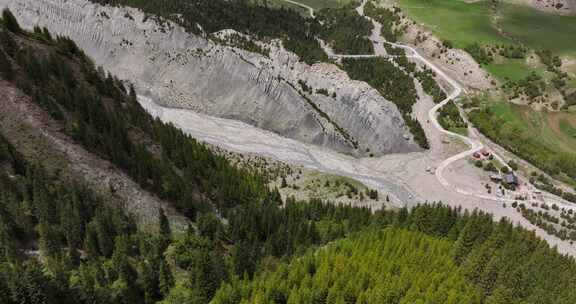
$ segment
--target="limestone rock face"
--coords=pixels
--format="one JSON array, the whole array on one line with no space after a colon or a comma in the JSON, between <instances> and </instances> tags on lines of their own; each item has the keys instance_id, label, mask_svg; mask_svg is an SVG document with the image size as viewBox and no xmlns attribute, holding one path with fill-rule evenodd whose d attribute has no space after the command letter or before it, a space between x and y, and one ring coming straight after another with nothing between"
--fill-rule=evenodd
<instances>
[{"instance_id":1,"label":"limestone rock face","mask_svg":"<svg viewBox=\"0 0 576 304\"><path fill-rule=\"evenodd\" d=\"M270 51L267 56L220 44L186 32L182 27L170 22L158 22L135 9L102 6L83 0L0 0L0 8L9 7L24 27L45 26L54 34L69 36L99 65L118 77L132 82L140 92L164 106L189 109L214 116L236 119L285 136L357 156L412 152L419 149L413 140L397 107L364 82L353 81L335 65L326 63L310 65L300 62L298 56L285 50L279 41L273 41L265 45ZM222 38L237 34L229 29L216 34Z\"/></svg>"}]
</instances>

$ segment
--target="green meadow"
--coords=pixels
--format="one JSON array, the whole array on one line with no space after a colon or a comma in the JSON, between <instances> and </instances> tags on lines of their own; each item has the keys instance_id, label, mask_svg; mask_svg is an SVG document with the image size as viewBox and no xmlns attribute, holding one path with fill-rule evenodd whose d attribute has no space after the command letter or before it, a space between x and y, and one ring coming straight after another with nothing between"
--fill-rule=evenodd
<instances>
[{"instance_id":1,"label":"green meadow","mask_svg":"<svg viewBox=\"0 0 576 304\"><path fill-rule=\"evenodd\" d=\"M505 121L509 127L526 134L531 134L532 139L544 146L551 148L559 152L572 153L576 153L576 114L559 112L535 111L526 106L519 106L507 102L493 101L486 104L495 115Z\"/></svg>"},{"instance_id":2,"label":"green meadow","mask_svg":"<svg viewBox=\"0 0 576 304\"><path fill-rule=\"evenodd\" d=\"M500 9L502 17L500 25L504 32L518 40L533 49L540 49L544 48L549 49L556 53L564 55L576 55L576 16L560 16L547 14L528 7L510 4L503 4Z\"/></svg>"},{"instance_id":3,"label":"green meadow","mask_svg":"<svg viewBox=\"0 0 576 304\"><path fill-rule=\"evenodd\" d=\"M497 29L492 20L495 14L491 9L488 1L481 1L470 3L459 0L398 0L399 5L410 16L417 21L424 24L438 36L443 39L451 41L455 47L463 48L475 42L483 44L496 44L521 42L531 48L537 49L546 48L561 54L576 54L576 16L560 16L547 14L528 7L509 3L502 3L498 8L499 20L499 25L507 37L503 36Z\"/></svg>"},{"instance_id":4,"label":"green meadow","mask_svg":"<svg viewBox=\"0 0 576 304\"><path fill-rule=\"evenodd\" d=\"M505 59L504 61L496 63L492 63L485 66L486 70L499 79L503 81L508 80L517 81L525 78L533 72L537 74L542 76L545 74L543 68L534 68L527 65L525 59Z\"/></svg>"},{"instance_id":5,"label":"green meadow","mask_svg":"<svg viewBox=\"0 0 576 304\"><path fill-rule=\"evenodd\" d=\"M576 138L573 134L576 123L576 114L563 112L534 111L528 106L521 106L502 101L493 100L486 98L479 98L480 107L468 113L468 117L481 132L505 148L559 179L576 187L576 181L568 176L574 176L576 169L574 161L576 156Z\"/></svg>"},{"instance_id":6,"label":"green meadow","mask_svg":"<svg viewBox=\"0 0 576 304\"><path fill-rule=\"evenodd\" d=\"M435 33L439 38L452 42L455 48L463 48L476 42L495 44L510 43L510 40L503 38L491 24L491 14L488 2L483 2L468 3L458 0L399 0L398 2L401 8L411 17L415 20L425 25Z\"/></svg>"},{"instance_id":7,"label":"green meadow","mask_svg":"<svg viewBox=\"0 0 576 304\"><path fill-rule=\"evenodd\" d=\"M483 45L505 45L521 43L533 50L548 49L557 55L576 56L576 16L559 16L544 13L526 6L504 2L499 5L496 11L491 8L489 1L466 2L461 0L396 0L406 14L419 23L423 24L441 39L451 42L454 47L463 49L475 43L479 43ZM524 59L505 59L483 66L487 71L502 81L510 80L515 81L522 79L534 72L546 78L550 76L543 67L533 67L528 65ZM568 80L568 87L576 87L576 79Z\"/></svg>"}]
</instances>

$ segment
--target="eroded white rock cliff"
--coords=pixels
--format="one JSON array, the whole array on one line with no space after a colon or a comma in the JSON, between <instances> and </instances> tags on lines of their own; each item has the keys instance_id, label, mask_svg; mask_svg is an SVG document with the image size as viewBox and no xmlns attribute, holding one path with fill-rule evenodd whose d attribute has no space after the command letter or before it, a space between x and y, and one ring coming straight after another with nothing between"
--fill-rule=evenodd
<instances>
[{"instance_id":1,"label":"eroded white rock cliff","mask_svg":"<svg viewBox=\"0 0 576 304\"><path fill-rule=\"evenodd\" d=\"M71 37L96 63L120 78L131 81L139 91L164 106L185 108L211 115L239 120L306 143L311 143L358 156L408 152L419 150L413 140L405 138L408 132L398 108L365 83L352 80L334 64L316 64L311 66L299 61L297 56L283 49L279 42L274 41L268 45L270 53L269 57L222 45L189 33L173 23L159 24L136 9L98 6L85 0L0 0L0 7L9 7L24 27L44 26L54 33ZM313 89L312 94L303 90L298 81L303 81ZM218 35L228 36L231 31L224 31ZM317 93L322 88L329 94Z\"/></svg>"}]
</instances>

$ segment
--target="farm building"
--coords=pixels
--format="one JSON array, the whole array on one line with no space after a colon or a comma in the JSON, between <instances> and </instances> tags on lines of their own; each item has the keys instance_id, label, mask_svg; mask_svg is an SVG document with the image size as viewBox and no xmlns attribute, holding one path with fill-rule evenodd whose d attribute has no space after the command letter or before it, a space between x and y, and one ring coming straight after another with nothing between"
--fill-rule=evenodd
<instances>
[{"instance_id":1,"label":"farm building","mask_svg":"<svg viewBox=\"0 0 576 304\"><path fill-rule=\"evenodd\" d=\"M492 174L491 176L490 174L490 179L495 182L500 182L504 179L503 178L501 175L497 174Z\"/></svg>"},{"instance_id":2,"label":"farm building","mask_svg":"<svg viewBox=\"0 0 576 304\"><path fill-rule=\"evenodd\" d=\"M509 173L503 176L503 182L509 185L519 186L519 181L517 176L513 173Z\"/></svg>"}]
</instances>

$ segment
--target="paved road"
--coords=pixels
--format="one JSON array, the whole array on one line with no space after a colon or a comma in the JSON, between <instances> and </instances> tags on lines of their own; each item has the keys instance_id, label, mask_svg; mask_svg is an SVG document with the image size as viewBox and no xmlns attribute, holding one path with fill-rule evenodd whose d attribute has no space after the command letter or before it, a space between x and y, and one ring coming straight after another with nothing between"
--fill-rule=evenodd
<instances>
[{"instance_id":1,"label":"paved road","mask_svg":"<svg viewBox=\"0 0 576 304\"><path fill-rule=\"evenodd\" d=\"M463 89L455 80L450 77L443 71L434 64L419 54L413 47L401 44L384 41L381 37L379 42L386 43L393 46L404 49L407 57L411 57L422 62L437 74L445 80L453 87L453 91L441 102L436 105L429 111L428 116L434 127L440 132L460 139L470 146L470 149L453 156L443 161L437 168L435 172L436 177L443 186L459 193L466 195L472 194L456 187L450 184L443 175L444 169L454 162L469 156L478 151L482 150L484 147L482 143L478 141L444 129L439 123L437 119L437 111L451 101L455 99L462 93ZM369 58L382 56L381 54L367 55L345 55L335 54L326 44L321 41L321 45L330 58ZM367 0L364 0L361 6L357 7L357 11L360 15L369 19L374 23L378 23L365 15L363 8ZM298 2L289 0L283 0L294 4ZM502 200L497 197L489 197L495 199Z\"/></svg>"},{"instance_id":2,"label":"paved road","mask_svg":"<svg viewBox=\"0 0 576 304\"><path fill-rule=\"evenodd\" d=\"M390 55L385 53L375 54L360 54L356 55L350 54L336 54L324 41L320 40L319 41L321 46L324 51L328 56L329 57L334 59L347 58L367 58L384 57L389 58L404 57L404 55ZM406 57L413 57L413 55L406 54L405 58ZM389 44L394 45L396 44L389 43Z\"/></svg>"}]
</instances>

